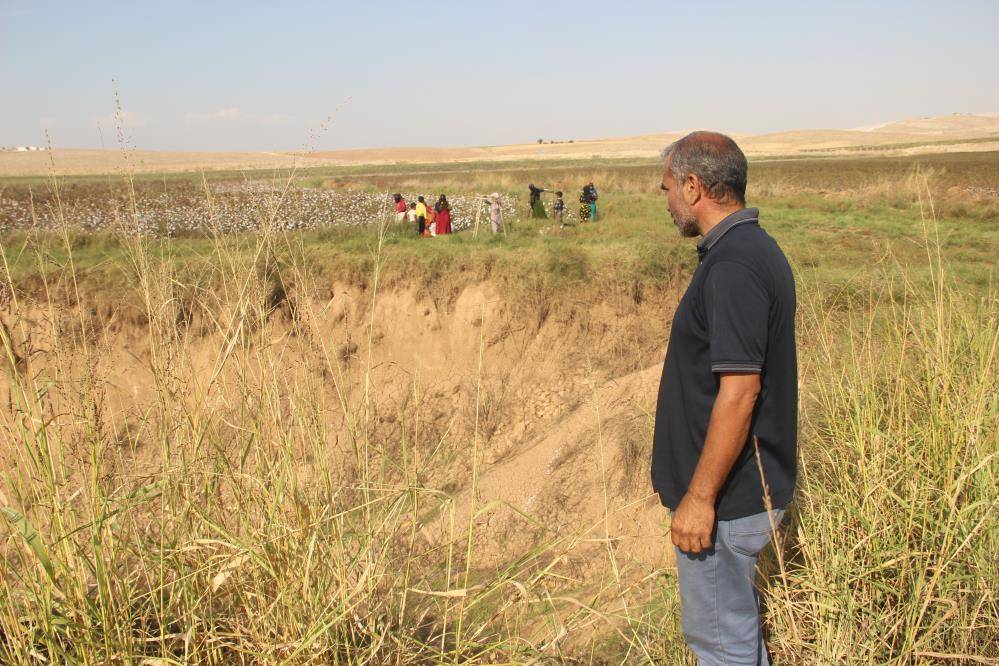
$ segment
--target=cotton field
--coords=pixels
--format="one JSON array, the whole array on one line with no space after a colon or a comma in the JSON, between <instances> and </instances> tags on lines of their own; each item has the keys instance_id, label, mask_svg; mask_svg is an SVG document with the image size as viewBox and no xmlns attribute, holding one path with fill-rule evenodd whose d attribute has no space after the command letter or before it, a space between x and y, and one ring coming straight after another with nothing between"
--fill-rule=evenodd
<instances>
[{"instance_id":1,"label":"cotton field","mask_svg":"<svg viewBox=\"0 0 999 666\"><path fill-rule=\"evenodd\" d=\"M49 229L58 227L63 221L72 227L87 232L109 231L163 237L209 233L229 233L252 232L268 226L277 230L311 230L337 226L359 226L375 224L384 219L395 219L391 192L379 192L278 186L263 182L217 182L201 188L188 183L158 184L148 181L136 185L134 198L121 191L93 185L75 185L60 191L58 198L50 191L17 190L0 193L0 230L36 228ZM474 225L477 201L473 194L449 194L454 231L461 231ZM500 195L505 219L514 218L516 199L508 195ZM415 201L420 192L401 192L407 201ZM437 191L423 194L429 203L435 202ZM488 216L484 209L480 221L488 225Z\"/></svg>"}]
</instances>

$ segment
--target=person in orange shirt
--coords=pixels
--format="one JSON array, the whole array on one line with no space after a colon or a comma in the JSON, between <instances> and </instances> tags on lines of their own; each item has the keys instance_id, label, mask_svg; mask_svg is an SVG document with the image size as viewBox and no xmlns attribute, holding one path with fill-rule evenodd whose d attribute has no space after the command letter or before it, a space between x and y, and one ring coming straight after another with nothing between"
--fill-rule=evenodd
<instances>
[{"instance_id":1,"label":"person in orange shirt","mask_svg":"<svg viewBox=\"0 0 999 666\"><path fill-rule=\"evenodd\" d=\"M427 206L427 218L426 231L425 235L431 236L436 236L436 210L431 206Z\"/></svg>"}]
</instances>

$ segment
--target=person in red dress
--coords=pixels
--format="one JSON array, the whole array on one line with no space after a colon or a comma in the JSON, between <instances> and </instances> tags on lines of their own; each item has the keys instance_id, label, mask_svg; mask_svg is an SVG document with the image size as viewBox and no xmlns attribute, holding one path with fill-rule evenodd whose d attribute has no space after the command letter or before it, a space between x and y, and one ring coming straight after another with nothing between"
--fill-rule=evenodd
<instances>
[{"instance_id":1,"label":"person in red dress","mask_svg":"<svg viewBox=\"0 0 999 666\"><path fill-rule=\"evenodd\" d=\"M450 205L445 195L441 193L434 207L437 214L436 219L436 235L452 234L451 217L451 212Z\"/></svg>"},{"instance_id":2,"label":"person in red dress","mask_svg":"<svg viewBox=\"0 0 999 666\"><path fill-rule=\"evenodd\" d=\"M408 208L407 203L401 194L397 193L392 196L395 204L396 221L401 223L406 220Z\"/></svg>"}]
</instances>

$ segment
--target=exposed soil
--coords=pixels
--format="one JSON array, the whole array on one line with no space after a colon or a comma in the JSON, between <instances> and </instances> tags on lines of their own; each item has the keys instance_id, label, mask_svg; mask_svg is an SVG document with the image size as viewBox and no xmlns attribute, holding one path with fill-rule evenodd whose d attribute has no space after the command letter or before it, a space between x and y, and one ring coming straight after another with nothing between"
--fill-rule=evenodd
<instances>
[{"instance_id":1,"label":"exposed soil","mask_svg":"<svg viewBox=\"0 0 999 666\"><path fill-rule=\"evenodd\" d=\"M333 285L324 296L303 301L287 293L245 346L241 345L223 363L225 342L210 318L195 307L178 308L178 327L183 337L170 361L176 387L171 399L195 418L208 414L221 423L241 423L229 400L233 391L280 385L288 388L289 410L310 390L328 428L328 455L350 459L349 425L364 420L386 460L399 459L404 440L420 474L419 483L455 497L457 524L466 526L472 501L473 452L477 450L475 510L491 507L477 517L475 547L477 565L495 567L537 542L570 535L577 540L575 570L584 582L590 569L607 571L610 552L636 578L666 564L665 513L648 484L648 460L657 385L676 294L635 295L606 290L594 300L594 288L555 303L516 301L483 282L436 300L413 288L379 292L372 310L372 292L355 286ZM22 371L59 365L65 383L100 383L105 419L127 450L123 472L137 476L155 473L161 450L143 433L143 414L168 390L154 377L157 349L145 317L110 301L85 308L24 307L16 318L8 302L0 318L13 336ZM58 331L64 342L78 337L86 329L92 362L86 363L79 343L57 359L50 331ZM440 523L431 521L423 535L436 541ZM279 439L279 433L264 433L261 447ZM309 475L309 453L303 452L301 474ZM11 389L5 376L0 388L6 404ZM371 393L365 410L365 385Z\"/></svg>"}]
</instances>

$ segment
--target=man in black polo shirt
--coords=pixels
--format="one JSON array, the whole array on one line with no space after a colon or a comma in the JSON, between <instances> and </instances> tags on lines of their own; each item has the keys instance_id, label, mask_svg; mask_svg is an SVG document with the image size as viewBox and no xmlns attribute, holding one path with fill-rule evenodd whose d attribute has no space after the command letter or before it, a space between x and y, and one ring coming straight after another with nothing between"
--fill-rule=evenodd
<instances>
[{"instance_id":1,"label":"man in black polo shirt","mask_svg":"<svg viewBox=\"0 0 999 666\"><path fill-rule=\"evenodd\" d=\"M684 237L702 236L697 247L699 264L674 315L659 394L651 466L652 485L672 514L671 538L676 550L681 596L682 626L687 643L704 664L769 664L760 626L758 598L753 583L757 556L770 540L793 493L796 467L797 377L794 320L796 301L792 271L778 244L759 226L758 210L744 207L748 165L745 155L729 137L711 132L694 132L666 148L662 187L674 222Z\"/></svg>"}]
</instances>

